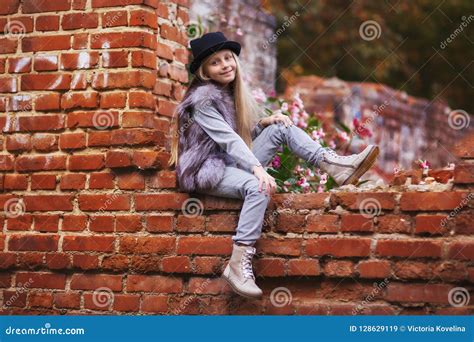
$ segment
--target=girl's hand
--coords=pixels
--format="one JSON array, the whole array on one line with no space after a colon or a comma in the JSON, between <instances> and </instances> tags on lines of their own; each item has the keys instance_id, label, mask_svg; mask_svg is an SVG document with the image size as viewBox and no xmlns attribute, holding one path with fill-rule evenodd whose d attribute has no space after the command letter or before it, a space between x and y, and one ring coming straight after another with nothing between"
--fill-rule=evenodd
<instances>
[{"instance_id":1,"label":"girl's hand","mask_svg":"<svg viewBox=\"0 0 474 342\"><path fill-rule=\"evenodd\" d=\"M279 113L270 116L262 119L261 122L262 126L266 127L266 126L280 122L284 123L286 128L287 127L293 125L293 121L286 115Z\"/></svg>"},{"instance_id":2,"label":"girl's hand","mask_svg":"<svg viewBox=\"0 0 474 342\"><path fill-rule=\"evenodd\" d=\"M254 166L253 169L253 174L258 178L259 182L259 190L261 193L262 189L262 184L265 184L266 191L269 196L273 194L276 190L276 184L275 180L272 176L268 174L262 166Z\"/></svg>"}]
</instances>

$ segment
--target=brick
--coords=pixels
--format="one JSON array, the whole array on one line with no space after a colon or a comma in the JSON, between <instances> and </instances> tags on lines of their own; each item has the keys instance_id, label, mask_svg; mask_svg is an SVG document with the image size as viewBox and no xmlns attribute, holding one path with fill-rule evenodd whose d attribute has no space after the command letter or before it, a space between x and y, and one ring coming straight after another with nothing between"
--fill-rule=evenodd
<instances>
[{"instance_id":1,"label":"brick","mask_svg":"<svg viewBox=\"0 0 474 342\"><path fill-rule=\"evenodd\" d=\"M89 251L106 252L110 252L114 251L114 237L104 236L96 236L64 236L63 245L63 251Z\"/></svg>"},{"instance_id":2,"label":"brick","mask_svg":"<svg viewBox=\"0 0 474 342\"><path fill-rule=\"evenodd\" d=\"M18 0L6 0L2 2L2 6L0 8L0 15L5 15L17 13L20 3L20 1Z\"/></svg>"},{"instance_id":3,"label":"brick","mask_svg":"<svg viewBox=\"0 0 474 342\"><path fill-rule=\"evenodd\" d=\"M132 67L144 67L149 68L154 70L158 67L156 66L157 60L154 53L149 51L145 51L144 50L140 51L133 51L131 57ZM159 50L159 47L156 49Z\"/></svg>"},{"instance_id":4,"label":"brick","mask_svg":"<svg viewBox=\"0 0 474 342\"><path fill-rule=\"evenodd\" d=\"M113 310L123 312L137 312L139 311L140 303L140 296L138 295L122 294L117 294L114 296L113 309Z\"/></svg>"},{"instance_id":5,"label":"brick","mask_svg":"<svg viewBox=\"0 0 474 342\"><path fill-rule=\"evenodd\" d=\"M145 188L145 179L142 173L129 173L127 174L122 174L118 175L117 180L118 180L117 184L119 189L130 190L144 190Z\"/></svg>"},{"instance_id":6,"label":"brick","mask_svg":"<svg viewBox=\"0 0 474 342\"><path fill-rule=\"evenodd\" d=\"M54 293L53 296L54 305L59 308L79 309L80 307L80 301L81 297L79 293L74 293L68 292L66 293Z\"/></svg>"},{"instance_id":7,"label":"brick","mask_svg":"<svg viewBox=\"0 0 474 342\"><path fill-rule=\"evenodd\" d=\"M74 196L68 195L26 195L22 197L25 204L26 211L53 211L58 210L71 211L73 207L72 202Z\"/></svg>"},{"instance_id":8,"label":"brick","mask_svg":"<svg viewBox=\"0 0 474 342\"><path fill-rule=\"evenodd\" d=\"M367 217L366 214L362 215L363 214L355 214L345 215L345 214L341 216L341 231L362 231L364 232L373 230L373 222L371 216Z\"/></svg>"},{"instance_id":9,"label":"brick","mask_svg":"<svg viewBox=\"0 0 474 342\"><path fill-rule=\"evenodd\" d=\"M197 217L194 216L178 215L177 220L176 226L176 230L180 232L204 232L205 228L205 217L201 216L197 216Z\"/></svg>"},{"instance_id":10,"label":"brick","mask_svg":"<svg viewBox=\"0 0 474 342\"><path fill-rule=\"evenodd\" d=\"M458 184L470 184L474 183L474 164L460 163L456 165L454 172L454 182Z\"/></svg>"},{"instance_id":11,"label":"brick","mask_svg":"<svg viewBox=\"0 0 474 342\"><path fill-rule=\"evenodd\" d=\"M157 22L157 18L155 13L141 9L137 10L134 10L130 12L130 26L143 26L148 27L153 29L157 29L158 25Z\"/></svg>"},{"instance_id":12,"label":"brick","mask_svg":"<svg viewBox=\"0 0 474 342\"><path fill-rule=\"evenodd\" d=\"M443 223L443 220L447 217L443 215L417 215L415 219L415 233L418 234L426 233L434 235L436 234L440 234L444 233L447 229Z\"/></svg>"},{"instance_id":13,"label":"brick","mask_svg":"<svg viewBox=\"0 0 474 342\"><path fill-rule=\"evenodd\" d=\"M379 211L383 209L389 210L393 210L395 206L395 201L393 193L378 193L374 192L354 193L347 193L342 192L338 193L333 193L331 197L331 202L334 204L339 204L353 210Z\"/></svg>"},{"instance_id":14,"label":"brick","mask_svg":"<svg viewBox=\"0 0 474 342\"><path fill-rule=\"evenodd\" d=\"M0 93L14 93L18 91L17 80L17 78L9 77L0 77Z\"/></svg>"},{"instance_id":15,"label":"brick","mask_svg":"<svg viewBox=\"0 0 474 342\"><path fill-rule=\"evenodd\" d=\"M90 270L98 268L99 262L98 258L97 256L81 254L74 254L73 257L73 266L82 270Z\"/></svg>"},{"instance_id":16,"label":"brick","mask_svg":"<svg viewBox=\"0 0 474 342\"><path fill-rule=\"evenodd\" d=\"M384 299L390 302L418 302L422 303L424 302L448 304L449 295L448 294L452 287L451 285L445 284L411 284L391 283L387 285L386 295L384 295Z\"/></svg>"},{"instance_id":17,"label":"brick","mask_svg":"<svg viewBox=\"0 0 474 342\"><path fill-rule=\"evenodd\" d=\"M377 219L378 222L377 231L381 233L407 233L411 232L411 218L407 215L403 215L399 214L397 215L393 215L389 214L389 215L378 216Z\"/></svg>"},{"instance_id":18,"label":"brick","mask_svg":"<svg viewBox=\"0 0 474 342\"><path fill-rule=\"evenodd\" d=\"M320 270L319 261L312 259L294 259L288 261L288 276L316 276L320 275Z\"/></svg>"},{"instance_id":19,"label":"brick","mask_svg":"<svg viewBox=\"0 0 474 342\"><path fill-rule=\"evenodd\" d=\"M156 48L156 44L155 37L151 33L139 32L134 32L127 31L118 33L116 32L91 34L91 48L94 49L126 48L138 47L154 49Z\"/></svg>"},{"instance_id":20,"label":"brick","mask_svg":"<svg viewBox=\"0 0 474 342\"><path fill-rule=\"evenodd\" d=\"M370 252L370 239L366 238L320 238L318 239L308 239L306 245L306 254L309 256L313 256L332 255L338 257L346 257L359 256L357 257L369 256Z\"/></svg>"},{"instance_id":21,"label":"brick","mask_svg":"<svg viewBox=\"0 0 474 342\"><path fill-rule=\"evenodd\" d=\"M70 10L71 6L71 0L57 1L46 1L28 0L24 0L22 8L23 13L31 13L48 12L65 11Z\"/></svg>"},{"instance_id":22,"label":"brick","mask_svg":"<svg viewBox=\"0 0 474 342\"><path fill-rule=\"evenodd\" d=\"M66 278L66 274L48 273L39 273L25 272L21 272L16 274L16 284L24 284L28 283L30 288L37 288L60 289L65 289Z\"/></svg>"},{"instance_id":23,"label":"brick","mask_svg":"<svg viewBox=\"0 0 474 342\"><path fill-rule=\"evenodd\" d=\"M70 35L54 35L52 36L26 37L22 39L22 51L25 52L51 51L58 50L67 50L71 48Z\"/></svg>"},{"instance_id":24,"label":"brick","mask_svg":"<svg viewBox=\"0 0 474 342\"><path fill-rule=\"evenodd\" d=\"M141 311L145 312L160 313L167 313L168 311L168 300L167 296L161 295L143 295L142 305L141 307Z\"/></svg>"},{"instance_id":25,"label":"brick","mask_svg":"<svg viewBox=\"0 0 474 342\"><path fill-rule=\"evenodd\" d=\"M302 240L300 239L293 239L287 238L279 240L280 239L274 239L264 238L258 240L256 244L256 248L262 252L266 254L281 255L295 256L299 256L301 253L300 248L301 250Z\"/></svg>"},{"instance_id":26,"label":"brick","mask_svg":"<svg viewBox=\"0 0 474 342\"><path fill-rule=\"evenodd\" d=\"M153 88L155 79L152 73L145 71L127 71L129 72L100 73L94 76L92 82L92 87L95 89L115 89L122 88L126 89L136 87L140 87L149 89Z\"/></svg>"},{"instance_id":27,"label":"brick","mask_svg":"<svg viewBox=\"0 0 474 342\"><path fill-rule=\"evenodd\" d=\"M128 26L128 16L127 11L107 11L109 12L102 13L102 27L104 28L111 27L124 26Z\"/></svg>"},{"instance_id":28,"label":"brick","mask_svg":"<svg viewBox=\"0 0 474 342\"><path fill-rule=\"evenodd\" d=\"M29 295L28 302L29 300L29 306L32 307L50 308L52 307L53 299L53 294L51 293L37 292L31 291Z\"/></svg>"},{"instance_id":29,"label":"brick","mask_svg":"<svg viewBox=\"0 0 474 342\"><path fill-rule=\"evenodd\" d=\"M98 170L104 167L104 155L77 155L79 154L69 156L68 165L68 169L71 171L77 171Z\"/></svg>"},{"instance_id":30,"label":"brick","mask_svg":"<svg viewBox=\"0 0 474 342\"><path fill-rule=\"evenodd\" d=\"M309 232L318 232L322 233L326 232L330 233L331 232L337 232L339 228L339 220L337 215L329 215L323 214L321 215L308 215L306 226L306 230Z\"/></svg>"},{"instance_id":31,"label":"brick","mask_svg":"<svg viewBox=\"0 0 474 342\"><path fill-rule=\"evenodd\" d=\"M129 5L138 5L144 3L144 0L92 0L92 6L93 8L114 7L123 7Z\"/></svg>"},{"instance_id":32,"label":"brick","mask_svg":"<svg viewBox=\"0 0 474 342\"><path fill-rule=\"evenodd\" d=\"M9 58L9 65L8 72L11 73L23 73L30 72L31 70L32 60L31 62L31 57L18 57L16 58Z\"/></svg>"},{"instance_id":33,"label":"brick","mask_svg":"<svg viewBox=\"0 0 474 342\"><path fill-rule=\"evenodd\" d=\"M55 189L56 185L56 175L52 174L32 174L31 177L31 190L51 190Z\"/></svg>"},{"instance_id":34,"label":"brick","mask_svg":"<svg viewBox=\"0 0 474 342\"><path fill-rule=\"evenodd\" d=\"M65 30L83 29L98 28L98 13L69 13L62 16L61 27Z\"/></svg>"},{"instance_id":35,"label":"brick","mask_svg":"<svg viewBox=\"0 0 474 342\"><path fill-rule=\"evenodd\" d=\"M59 148L62 150L72 149L71 150L77 149L81 149L86 147L86 134L84 133L64 133L59 136Z\"/></svg>"},{"instance_id":36,"label":"brick","mask_svg":"<svg viewBox=\"0 0 474 342\"><path fill-rule=\"evenodd\" d=\"M87 49L88 47L88 38L89 34L87 33L77 33L72 36L72 48L76 50L80 50Z\"/></svg>"},{"instance_id":37,"label":"brick","mask_svg":"<svg viewBox=\"0 0 474 342\"><path fill-rule=\"evenodd\" d=\"M63 190L75 190L84 189L85 187L86 179L86 175L84 174L66 174L61 176L60 185L60 189Z\"/></svg>"},{"instance_id":38,"label":"brick","mask_svg":"<svg viewBox=\"0 0 474 342\"><path fill-rule=\"evenodd\" d=\"M16 40L11 39L7 38L0 38L0 54L11 54L16 52L18 44L18 41Z\"/></svg>"},{"instance_id":39,"label":"brick","mask_svg":"<svg viewBox=\"0 0 474 342\"><path fill-rule=\"evenodd\" d=\"M177 194L162 193L164 194L149 194L145 195L137 194L135 196L135 209L139 211L146 210L169 210L176 209L181 210L182 205L185 200L189 197L188 195L176 193Z\"/></svg>"},{"instance_id":40,"label":"brick","mask_svg":"<svg viewBox=\"0 0 474 342\"><path fill-rule=\"evenodd\" d=\"M192 272L191 262L190 261L189 257L185 256L168 256L170 257L165 257L162 259L161 266L162 271L168 273L188 273Z\"/></svg>"},{"instance_id":41,"label":"brick","mask_svg":"<svg viewBox=\"0 0 474 342\"><path fill-rule=\"evenodd\" d=\"M127 193L122 195L116 194L111 195L105 194L78 194L78 200L79 208L84 211L99 210L105 210L109 211L120 210L130 210L130 197Z\"/></svg>"},{"instance_id":42,"label":"brick","mask_svg":"<svg viewBox=\"0 0 474 342\"><path fill-rule=\"evenodd\" d=\"M21 89L25 91L32 90L66 90L70 88L71 80L71 76L64 74L33 74L29 75L21 75Z\"/></svg>"},{"instance_id":43,"label":"brick","mask_svg":"<svg viewBox=\"0 0 474 342\"><path fill-rule=\"evenodd\" d=\"M57 71L58 69L58 57L55 55L39 54L41 55L36 55L34 59L34 70L37 71Z\"/></svg>"},{"instance_id":44,"label":"brick","mask_svg":"<svg viewBox=\"0 0 474 342\"><path fill-rule=\"evenodd\" d=\"M441 243L437 241L423 240L385 240L381 239L377 241L376 251L375 249L376 255L383 256L391 256L411 258L423 257L427 257L438 258L441 256Z\"/></svg>"},{"instance_id":45,"label":"brick","mask_svg":"<svg viewBox=\"0 0 474 342\"><path fill-rule=\"evenodd\" d=\"M91 173L89 177L89 189L110 189L114 188L114 175L110 173L102 172L104 173Z\"/></svg>"},{"instance_id":46,"label":"brick","mask_svg":"<svg viewBox=\"0 0 474 342\"><path fill-rule=\"evenodd\" d=\"M79 111L77 112L72 112L68 114L67 119L66 125L68 128L79 127L93 127L99 129L106 127L118 127L119 120L118 116L118 112L114 111L89 111L87 112ZM91 135L89 132L89 137Z\"/></svg>"},{"instance_id":47,"label":"brick","mask_svg":"<svg viewBox=\"0 0 474 342\"><path fill-rule=\"evenodd\" d=\"M106 166L111 168L124 167L132 166L130 153L125 151L110 151L106 154L106 158L105 160Z\"/></svg>"},{"instance_id":48,"label":"brick","mask_svg":"<svg viewBox=\"0 0 474 342\"><path fill-rule=\"evenodd\" d=\"M62 95L61 101L61 108L66 110L78 108L97 108L99 101L99 94L96 92L69 92Z\"/></svg>"},{"instance_id":49,"label":"brick","mask_svg":"<svg viewBox=\"0 0 474 342\"><path fill-rule=\"evenodd\" d=\"M280 277L285 275L285 260L281 258L262 258L256 260L255 265L255 275L257 276L276 277Z\"/></svg>"},{"instance_id":50,"label":"brick","mask_svg":"<svg viewBox=\"0 0 474 342\"><path fill-rule=\"evenodd\" d=\"M100 100L100 108L106 109L111 108L124 108L126 104L127 94L126 92L104 92L106 93L101 93Z\"/></svg>"},{"instance_id":51,"label":"brick","mask_svg":"<svg viewBox=\"0 0 474 342\"><path fill-rule=\"evenodd\" d=\"M132 274L127 277L126 284L126 290L129 292L146 292L169 293L180 293L183 291L183 287L182 280L178 278L172 277L163 276L137 275Z\"/></svg>"},{"instance_id":52,"label":"brick","mask_svg":"<svg viewBox=\"0 0 474 342\"><path fill-rule=\"evenodd\" d=\"M114 68L127 67L128 65L128 51L104 51L102 54L102 66L105 68Z\"/></svg>"},{"instance_id":53,"label":"brick","mask_svg":"<svg viewBox=\"0 0 474 342\"><path fill-rule=\"evenodd\" d=\"M17 157L15 164L15 169L19 172L35 171L56 170L64 170L66 167L66 161L65 156L40 156L42 155L34 156L25 155Z\"/></svg>"},{"instance_id":54,"label":"brick","mask_svg":"<svg viewBox=\"0 0 474 342\"><path fill-rule=\"evenodd\" d=\"M153 236L149 237L120 237L120 246L119 248L120 252L130 254L164 254L173 252L175 249L176 241L176 237L164 236Z\"/></svg>"},{"instance_id":55,"label":"brick","mask_svg":"<svg viewBox=\"0 0 474 342\"><path fill-rule=\"evenodd\" d=\"M389 277L391 272L390 263L385 260L368 260L364 261L360 261L357 267L358 273L361 278L382 278Z\"/></svg>"},{"instance_id":56,"label":"brick","mask_svg":"<svg viewBox=\"0 0 474 342\"><path fill-rule=\"evenodd\" d=\"M61 53L61 61L60 66L61 70L72 70L89 69L98 66L99 56L98 52L82 52L78 53Z\"/></svg>"},{"instance_id":57,"label":"brick","mask_svg":"<svg viewBox=\"0 0 474 342\"><path fill-rule=\"evenodd\" d=\"M104 287L113 291L122 291L122 275L94 274L73 274L71 278L70 288L74 290L95 290L99 288Z\"/></svg>"},{"instance_id":58,"label":"brick","mask_svg":"<svg viewBox=\"0 0 474 342\"><path fill-rule=\"evenodd\" d=\"M61 95L57 93L50 93L46 94L37 94L34 102L35 104L35 110L39 111L43 111L56 110L60 109L60 99Z\"/></svg>"},{"instance_id":59,"label":"brick","mask_svg":"<svg viewBox=\"0 0 474 342\"><path fill-rule=\"evenodd\" d=\"M11 235L8 244L8 250L13 251L54 251L58 250L58 245L59 235Z\"/></svg>"},{"instance_id":60,"label":"brick","mask_svg":"<svg viewBox=\"0 0 474 342\"><path fill-rule=\"evenodd\" d=\"M139 215L119 215L121 216L116 216L116 231L119 232L137 232L141 230L142 229L141 216Z\"/></svg>"},{"instance_id":61,"label":"brick","mask_svg":"<svg viewBox=\"0 0 474 342\"><path fill-rule=\"evenodd\" d=\"M462 200L467 197L467 192L456 192L452 191L450 192L424 192L426 193L418 192L409 192L403 193L400 202L400 209L406 211L417 211L424 210L428 211L445 210L451 210L459 206Z\"/></svg>"},{"instance_id":62,"label":"brick","mask_svg":"<svg viewBox=\"0 0 474 342\"><path fill-rule=\"evenodd\" d=\"M55 214L56 215L34 215L34 230L36 231L47 232L58 232L59 222L59 215Z\"/></svg>"},{"instance_id":63,"label":"brick","mask_svg":"<svg viewBox=\"0 0 474 342\"><path fill-rule=\"evenodd\" d=\"M169 232L173 231L173 226L174 216L166 215L154 215L152 216L148 216L145 218L146 226L146 230L150 232Z\"/></svg>"},{"instance_id":64,"label":"brick","mask_svg":"<svg viewBox=\"0 0 474 342\"><path fill-rule=\"evenodd\" d=\"M154 110L155 108L155 99L153 95L153 94L145 92L139 91L131 91L129 94L129 107L132 108L146 108Z\"/></svg>"},{"instance_id":65,"label":"brick","mask_svg":"<svg viewBox=\"0 0 474 342\"><path fill-rule=\"evenodd\" d=\"M35 27L36 31L58 31L59 29L59 16L57 15L42 15L44 16L39 16L36 18Z\"/></svg>"},{"instance_id":66,"label":"brick","mask_svg":"<svg viewBox=\"0 0 474 342\"><path fill-rule=\"evenodd\" d=\"M13 151L19 152L30 151L32 147L31 146L31 139L29 135L25 134L22 135L16 134L12 136L7 136L6 145L6 149L10 152L15 152Z\"/></svg>"},{"instance_id":67,"label":"brick","mask_svg":"<svg viewBox=\"0 0 474 342\"><path fill-rule=\"evenodd\" d=\"M181 236L178 241L177 248L177 254L186 254L209 255L226 255L231 253L232 247L232 242L230 238L224 237L194 237Z\"/></svg>"},{"instance_id":68,"label":"brick","mask_svg":"<svg viewBox=\"0 0 474 342\"><path fill-rule=\"evenodd\" d=\"M449 244L448 251L448 258L452 259L463 260L470 260L470 261L474 260L474 242L468 241L464 242L454 242Z\"/></svg>"},{"instance_id":69,"label":"brick","mask_svg":"<svg viewBox=\"0 0 474 342\"><path fill-rule=\"evenodd\" d=\"M324 274L329 277L352 277L354 273L354 265L352 261L342 260L329 260L324 266Z\"/></svg>"}]
</instances>

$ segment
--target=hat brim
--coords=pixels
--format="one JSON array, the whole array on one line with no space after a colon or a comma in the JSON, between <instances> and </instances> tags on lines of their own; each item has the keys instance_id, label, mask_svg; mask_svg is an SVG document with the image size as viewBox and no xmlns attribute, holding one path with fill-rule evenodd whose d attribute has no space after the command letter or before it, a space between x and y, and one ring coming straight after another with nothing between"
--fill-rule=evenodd
<instances>
[{"instance_id":1,"label":"hat brim","mask_svg":"<svg viewBox=\"0 0 474 342\"><path fill-rule=\"evenodd\" d=\"M197 70L204 59L214 53L221 50L228 49L232 50L237 55L239 55L241 50L241 44L235 41L227 41L225 42L221 42L214 45L202 52L191 62L190 67L190 72L193 73Z\"/></svg>"}]
</instances>

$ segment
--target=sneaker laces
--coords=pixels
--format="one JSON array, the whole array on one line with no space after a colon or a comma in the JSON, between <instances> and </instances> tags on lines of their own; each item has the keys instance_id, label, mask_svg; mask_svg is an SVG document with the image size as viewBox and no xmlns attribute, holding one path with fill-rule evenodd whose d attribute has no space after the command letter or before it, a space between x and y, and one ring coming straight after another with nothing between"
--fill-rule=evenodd
<instances>
[{"instance_id":1,"label":"sneaker laces","mask_svg":"<svg viewBox=\"0 0 474 342\"><path fill-rule=\"evenodd\" d=\"M255 279L253 272L252 265L252 258L254 254L255 253L253 249L245 249L245 251L242 257L241 261L242 271L244 278L250 278Z\"/></svg>"},{"instance_id":2,"label":"sneaker laces","mask_svg":"<svg viewBox=\"0 0 474 342\"><path fill-rule=\"evenodd\" d=\"M350 157L352 156L338 155L334 150L327 148L325 152L334 157L334 158L343 159Z\"/></svg>"}]
</instances>

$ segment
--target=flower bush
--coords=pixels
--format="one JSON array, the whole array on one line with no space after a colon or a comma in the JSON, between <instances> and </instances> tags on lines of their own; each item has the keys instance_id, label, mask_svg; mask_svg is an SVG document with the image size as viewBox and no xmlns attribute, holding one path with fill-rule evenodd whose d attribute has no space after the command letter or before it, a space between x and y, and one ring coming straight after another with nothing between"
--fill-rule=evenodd
<instances>
[{"instance_id":1,"label":"flower bush","mask_svg":"<svg viewBox=\"0 0 474 342\"><path fill-rule=\"evenodd\" d=\"M290 103L282 99L276 97L275 93L266 94L260 89L254 89L253 95L257 102L261 104L268 115L279 113L289 116L294 124L305 131L314 140L318 142L324 147L328 147L332 149L347 149L349 147L354 135L352 132L356 130L362 133L356 135L360 138L368 137L372 134L369 129L358 122L353 122L354 130L349 129L348 127L341 123L334 127L323 127L323 122L319 113L310 114L306 112L303 102L297 92ZM284 145L279 148L276 155L267 167L267 172L274 177L277 184L277 192L305 193L312 192L326 192L337 186L333 178L316 167L296 156Z\"/></svg>"}]
</instances>

